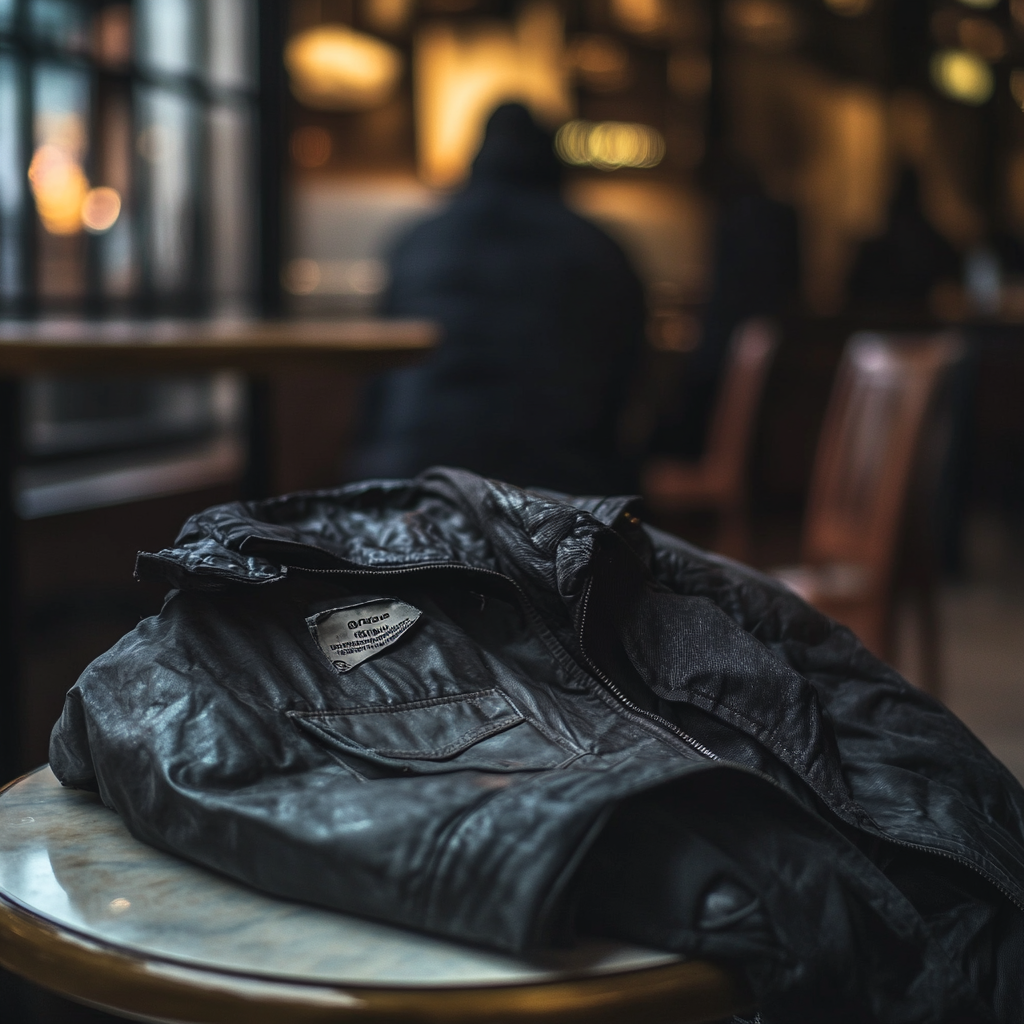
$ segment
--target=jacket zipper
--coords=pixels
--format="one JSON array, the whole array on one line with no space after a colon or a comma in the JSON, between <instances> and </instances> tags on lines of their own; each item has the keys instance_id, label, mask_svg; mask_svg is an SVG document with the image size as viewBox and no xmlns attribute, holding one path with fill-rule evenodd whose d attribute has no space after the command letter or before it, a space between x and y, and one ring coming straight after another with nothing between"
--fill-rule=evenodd
<instances>
[{"instance_id":1,"label":"jacket zipper","mask_svg":"<svg viewBox=\"0 0 1024 1024\"><path fill-rule=\"evenodd\" d=\"M711 760L720 760L718 755L663 717L640 707L630 700L602 670L597 667L583 646L582 633L589 602L590 588L588 584L580 630L580 649L591 672L626 711L627 716L643 724L654 724L683 742L702 756ZM449 569L482 574L495 577L511 584L528 615L537 624L542 621L517 582L503 573L474 566L441 562L427 563L395 569L322 569L297 566L288 567L303 573L326 575L401 575L414 573L426 569ZM993 886L1018 909L1024 912L1024 902L988 873L967 859L938 848L895 838L879 828L878 832L884 840L898 846L942 857L967 868ZM325 554L332 554L313 545L301 545ZM772 785L778 785L772 779L765 777Z\"/></svg>"},{"instance_id":2,"label":"jacket zipper","mask_svg":"<svg viewBox=\"0 0 1024 1024\"><path fill-rule=\"evenodd\" d=\"M721 760L718 756L706 746L660 715L642 708L629 699L619 688L592 660L582 644L582 629L585 622L590 593L588 586L580 630L580 650L591 672L626 711L631 718L643 725L654 724L684 743L703 757L712 760ZM493 570L461 564L443 563L425 563L421 565L394 569L327 569L292 567L303 573L334 575L399 575L413 573L426 569L453 569L492 576L511 584L515 590L521 604L536 626L541 620L525 593L516 581L504 574Z\"/></svg>"},{"instance_id":3,"label":"jacket zipper","mask_svg":"<svg viewBox=\"0 0 1024 1024\"><path fill-rule=\"evenodd\" d=\"M707 747L663 717L640 707L628 699L606 674L597 666L587 652L583 642L583 637L592 587L592 580L588 582L584 600L579 631L580 637L580 648L589 668L620 703L630 710L634 716L639 716L652 721L683 741L702 756L712 760L721 760L718 756Z\"/></svg>"},{"instance_id":4,"label":"jacket zipper","mask_svg":"<svg viewBox=\"0 0 1024 1024\"><path fill-rule=\"evenodd\" d=\"M892 837L879 828L882 838L895 845L939 856L957 863L967 868L993 886L1021 911L1024 912L1024 902L1010 891L1001 883L984 870L965 858L941 849Z\"/></svg>"}]
</instances>

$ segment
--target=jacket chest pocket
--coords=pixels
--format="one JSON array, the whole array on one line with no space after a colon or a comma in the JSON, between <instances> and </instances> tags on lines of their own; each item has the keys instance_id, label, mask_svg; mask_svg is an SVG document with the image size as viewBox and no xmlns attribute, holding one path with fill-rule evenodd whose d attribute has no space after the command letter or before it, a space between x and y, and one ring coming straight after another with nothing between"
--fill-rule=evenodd
<instances>
[{"instance_id":1,"label":"jacket chest pocket","mask_svg":"<svg viewBox=\"0 0 1024 1024\"><path fill-rule=\"evenodd\" d=\"M578 753L543 733L526 719L497 688L470 693L394 705L366 707L327 712L288 712L293 721L355 768L350 758L389 770L374 775L401 773L429 774L471 770L490 772L535 771L559 767L574 759Z\"/></svg>"}]
</instances>

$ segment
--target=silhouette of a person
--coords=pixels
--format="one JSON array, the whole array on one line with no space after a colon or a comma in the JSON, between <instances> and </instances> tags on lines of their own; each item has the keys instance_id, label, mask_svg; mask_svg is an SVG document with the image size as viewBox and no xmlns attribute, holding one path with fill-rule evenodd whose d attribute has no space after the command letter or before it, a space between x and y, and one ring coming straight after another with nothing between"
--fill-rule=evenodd
<instances>
[{"instance_id":1,"label":"silhouette of a person","mask_svg":"<svg viewBox=\"0 0 1024 1024\"><path fill-rule=\"evenodd\" d=\"M617 450L617 426L642 345L646 309L641 284L618 245L595 226L569 210L560 197L561 168L548 135L521 104L505 104L492 113L468 183L443 212L413 228L395 247L390 259L391 282L383 310L386 315L421 317L440 323L444 335L437 351L424 363L383 375L370 387L359 446L349 467L349 476L410 476L435 463L458 466L513 483L579 493L607 493L635 489L634 468Z\"/></svg>"}]
</instances>

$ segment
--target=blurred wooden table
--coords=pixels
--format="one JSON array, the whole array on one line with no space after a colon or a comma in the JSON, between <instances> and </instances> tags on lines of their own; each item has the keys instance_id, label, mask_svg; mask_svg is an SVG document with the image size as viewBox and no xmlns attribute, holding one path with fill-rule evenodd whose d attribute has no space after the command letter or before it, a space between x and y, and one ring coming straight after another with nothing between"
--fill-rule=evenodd
<instances>
[{"instance_id":1,"label":"blurred wooden table","mask_svg":"<svg viewBox=\"0 0 1024 1024\"><path fill-rule=\"evenodd\" d=\"M358 320L318 321L223 320L200 321L172 320L133 321L77 320L0 321L0 376L79 373L106 374L166 373L229 369L262 374L303 367L360 371L379 370L405 363L432 350L439 334L433 325L420 321Z\"/></svg>"},{"instance_id":2,"label":"blurred wooden table","mask_svg":"<svg viewBox=\"0 0 1024 1024\"><path fill-rule=\"evenodd\" d=\"M258 496L270 478L267 388L275 373L298 368L366 372L392 368L426 356L436 344L440 332L429 322L373 319L331 321L231 319L191 320L118 320L42 319L0 322L0 782L18 772L19 678L16 518L13 489L20 444L20 378L32 374L126 375L234 370L250 376L250 397L248 473L250 496Z\"/></svg>"}]
</instances>

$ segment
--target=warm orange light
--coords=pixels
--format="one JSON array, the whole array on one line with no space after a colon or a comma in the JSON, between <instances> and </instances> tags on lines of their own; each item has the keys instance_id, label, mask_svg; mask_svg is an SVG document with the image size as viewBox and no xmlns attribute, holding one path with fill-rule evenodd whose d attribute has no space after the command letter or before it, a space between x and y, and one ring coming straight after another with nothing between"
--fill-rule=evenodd
<instances>
[{"instance_id":1,"label":"warm orange light","mask_svg":"<svg viewBox=\"0 0 1024 1024\"><path fill-rule=\"evenodd\" d=\"M291 154L296 163L303 168L312 169L320 167L327 163L330 158L332 150L332 141L330 133L321 127L308 125L296 129L291 136Z\"/></svg>"},{"instance_id":2,"label":"warm orange light","mask_svg":"<svg viewBox=\"0 0 1024 1024\"><path fill-rule=\"evenodd\" d=\"M567 163L578 166L590 166L607 171L623 168L650 168L659 164L665 153L665 142L660 132L648 125L619 122L593 122L576 120L565 123L557 132L555 144L557 153Z\"/></svg>"},{"instance_id":3,"label":"warm orange light","mask_svg":"<svg viewBox=\"0 0 1024 1024\"><path fill-rule=\"evenodd\" d=\"M997 62L1005 56L1007 51L1007 41L1001 29L989 19L977 17L968 17L960 20L957 26L957 37L963 47L988 61Z\"/></svg>"},{"instance_id":4,"label":"warm orange light","mask_svg":"<svg viewBox=\"0 0 1024 1024\"><path fill-rule=\"evenodd\" d=\"M800 34L801 27L797 12L791 7L776 0L727 0L725 7L725 26L730 35L738 41L764 48L784 48L793 44Z\"/></svg>"},{"instance_id":5,"label":"warm orange light","mask_svg":"<svg viewBox=\"0 0 1024 1024\"><path fill-rule=\"evenodd\" d=\"M365 16L369 25L376 30L387 33L397 33L404 29L412 13L413 5L413 0L367 0L364 6Z\"/></svg>"},{"instance_id":6,"label":"warm orange light","mask_svg":"<svg viewBox=\"0 0 1024 1024\"><path fill-rule=\"evenodd\" d=\"M394 92L402 72L402 57L396 49L383 41L340 25L321 25L303 32L292 38L285 50L285 63L290 74L292 93L305 105L320 109L344 110L367 109L384 104Z\"/></svg>"},{"instance_id":7,"label":"warm orange light","mask_svg":"<svg viewBox=\"0 0 1024 1024\"><path fill-rule=\"evenodd\" d=\"M665 0L611 0L610 7L613 16L620 26L628 31L643 35L659 32L666 28L669 22L669 11Z\"/></svg>"},{"instance_id":8,"label":"warm orange light","mask_svg":"<svg viewBox=\"0 0 1024 1024\"><path fill-rule=\"evenodd\" d=\"M1024 112L1024 69L1018 68L1011 71L1009 81L1010 92L1015 102L1020 109Z\"/></svg>"},{"instance_id":9,"label":"warm orange light","mask_svg":"<svg viewBox=\"0 0 1024 1024\"><path fill-rule=\"evenodd\" d=\"M121 198L117 190L104 186L91 189L86 195L81 206L81 220L85 229L91 233L101 233L111 228L118 218L121 208Z\"/></svg>"},{"instance_id":10,"label":"warm orange light","mask_svg":"<svg viewBox=\"0 0 1024 1024\"><path fill-rule=\"evenodd\" d=\"M825 0L826 5L835 13L844 17L857 17L867 12L872 6L874 0Z\"/></svg>"},{"instance_id":11,"label":"warm orange light","mask_svg":"<svg viewBox=\"0 0 1024 1024\"><path fill-rule=\"evenodd\" d=\"M494 108L503 102L518 101L527 105L538 119L556 125L572 113L565 56L561 13L553 4L541 2L524 6L513 28L494 22L483 22L458 28L449 23L436 22L425 26L417 36L415 54L417 134L422 177L432 186L449 187L462 180L480 143L484 122Z\"/></svg>"},{"instance_id":12,"label":"warm orange light","mask_svg":"<svg viewBox=\"0 0 1024 1024\"><path fill-rule=\"evenodd\" d=\"M79 163L66 150L48 143L40 146L35 150L28 172L28 176L39 216L45 230L54 235L75 235L82 229L82 205L90 186Z\"/></svg>"},{"instance_id":13,"label":"warm orange light","mask_svg":"<svg viewBox=\"0 0 1024 1024\"><path fill-rule=\"evenodd\" d=\"M628 51L624 45L612 36L592 34L576 37L569 50L569 59L581 81L588 87L599 92L612 92L620 90L629 84L630 71Z\"/></svg>"}]
</instances>

